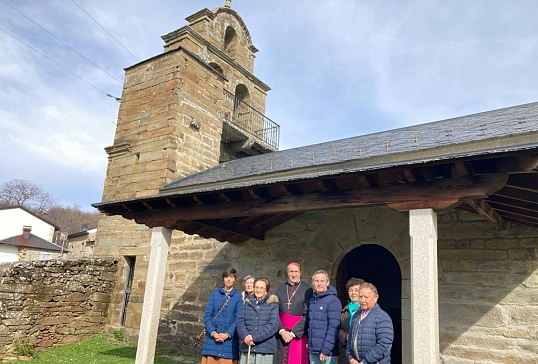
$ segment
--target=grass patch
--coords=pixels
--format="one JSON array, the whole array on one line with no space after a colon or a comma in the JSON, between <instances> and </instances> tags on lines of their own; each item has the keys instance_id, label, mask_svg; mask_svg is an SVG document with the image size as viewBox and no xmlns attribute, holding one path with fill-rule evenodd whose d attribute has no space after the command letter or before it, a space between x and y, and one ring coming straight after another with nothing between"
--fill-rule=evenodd
<instances>
[{"instance_id":1,"label":"grass patch","mask_svg":"<svg viewBox=\"0 0 538 364\"><path fill-rule=\"evenodd\" d=\"M136 355L136 345L133 343L120 342L116 340L110 335L105 334L101 334L88 339L73 344L58 346L43 352L38 352L30 361L24 361L24 363L41 364L134 364ZM157 357L154 362L156 364L177 364L177 362ZM15 363L23 363L21 360Z\"/></svg>"},{"instance_id":2,"label":"grass patch","mask_svg":"<svg viewBox=\"0 0 538 364\"><path fill-rule=\"evenodd\" d=\"M124 337L123 331L119 330L114 330L113 334L115 339L118 341L123 341Z\"/></svg>"}]
</instances>

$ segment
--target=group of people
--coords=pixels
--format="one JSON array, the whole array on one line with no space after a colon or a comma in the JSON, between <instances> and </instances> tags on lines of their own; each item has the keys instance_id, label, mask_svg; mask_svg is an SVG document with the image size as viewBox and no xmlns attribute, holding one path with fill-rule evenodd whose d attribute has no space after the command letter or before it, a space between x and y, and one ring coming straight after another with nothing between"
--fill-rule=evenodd
<instances>
[{"instance_id":1,"label":"group of people","mask_svg":"<svg viewBox=\"0 0 538 364\"><path fill-rule=\"evenodd\" d=\"M394 335L391 317L376 304L379 296L375 285L358 278L351 278L346 285L350 302L343 309L335 288L331 286L327 272L319 270L312 275L312 287L301 281L301 264L293 260L287 267L288 280L277 287L274 294L270 294L270 282L267 278L248 276L244 278L245 292L238 292L234 287L237 274L235 268L228 268L222 272L223 285L211 294L203 316L207 333L202 349L202 364L237 364L238 360L240 364L337 364L340 355L342 364L381 364L390 363L390 352Z\"/></svg>"}]
</instances>

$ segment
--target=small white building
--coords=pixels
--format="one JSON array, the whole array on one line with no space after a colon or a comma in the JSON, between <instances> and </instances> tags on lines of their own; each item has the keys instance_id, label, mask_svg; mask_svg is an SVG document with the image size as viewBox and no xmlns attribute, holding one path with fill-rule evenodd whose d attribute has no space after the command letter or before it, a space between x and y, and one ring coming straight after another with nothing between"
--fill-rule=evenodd
<instances>
[{"instance_id":1,"label":"small white building","mask_svg":"<svg viewBox=\"0 0 538 364\"><path fill-rule=\"evenodd\" d=\"M53 243L56 234L59 230L58 226L46 220L21 206L0 207L0 262L7 262L35 260L44 260L60 257L64 249L60 246Z\"/></svg>"}]
</instances>

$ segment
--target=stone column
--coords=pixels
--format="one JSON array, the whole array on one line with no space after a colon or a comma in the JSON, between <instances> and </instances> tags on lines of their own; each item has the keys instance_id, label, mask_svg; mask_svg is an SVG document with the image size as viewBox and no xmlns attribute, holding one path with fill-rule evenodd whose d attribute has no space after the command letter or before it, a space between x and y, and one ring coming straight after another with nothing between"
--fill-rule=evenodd
<instances>
[{"instance_id":1,"label":"stone column","mask_svg":"<svg viewBox=\"0 0 538 364\"><path fill-rule=\"evenodd\" d=\"M433 364L440 363L439 336L438 295L437 241L437 214L431 209L409 210L411 260L411 346L413 364Z\"/></svg>"},{"instance_id":2,"label":"stone column","mask_svg":"<svg viewBox=\"0 0 538 364\"><path fill-rule=\"evenodd\" d=\"M135 364L154 364L154 359L157 335L161 306L164 282L167 263L167 258L171 240L172 230L162 227L156 227L152 229L150 258L146 282L138 342Z\"/></svg>"}]
</instances>

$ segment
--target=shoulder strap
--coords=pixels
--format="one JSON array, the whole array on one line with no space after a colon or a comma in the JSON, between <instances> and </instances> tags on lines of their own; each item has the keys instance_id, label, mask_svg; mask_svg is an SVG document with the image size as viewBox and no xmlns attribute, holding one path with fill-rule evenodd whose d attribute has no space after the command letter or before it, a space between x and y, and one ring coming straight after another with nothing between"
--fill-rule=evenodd
<instances>
[{"instance_id":1,"label":"shoulder strap","mask_svg":"<svg viewBox=\"0 0 538 364\"><path fill-rule=\"evenodd\" d=\"M215 316L214 316L212 320L214 321L219 315L222 311L226 305L227 305L230 298L230 295L228 294L224 303L219 310Z\"/></svg>"}]
</instances>

